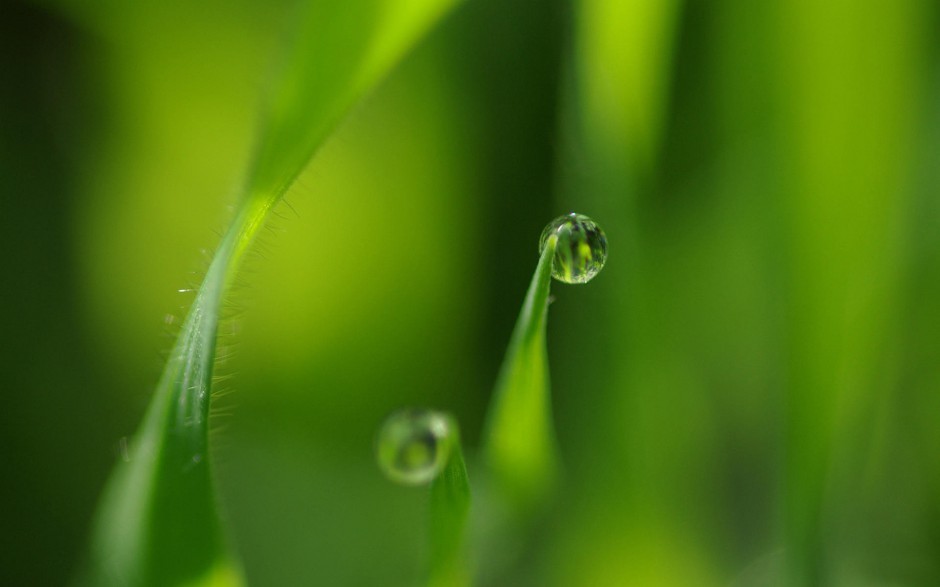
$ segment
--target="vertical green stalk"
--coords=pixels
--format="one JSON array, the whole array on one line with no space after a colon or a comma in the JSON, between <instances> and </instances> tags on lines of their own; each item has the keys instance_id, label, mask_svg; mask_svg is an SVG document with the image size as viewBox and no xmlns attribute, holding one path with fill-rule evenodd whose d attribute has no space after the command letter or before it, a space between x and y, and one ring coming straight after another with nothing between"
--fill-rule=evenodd
<instances>
[{"instance_id":1,"label":"vertical green stalk","mask_svg":"<svg viewBox=\"0 0 940 587\"><path fill-rule=\"evenodd\" d=\"M687 461L708 446L692 426L703 412L687 405L687 379L675 345L679 337L665 328L674 311L668 303L674 292L660 290L680 239L673 239L663 248L658 212L667 206L658 176L665 135L670 126L676 41L686 4L683 0L619 1L578 0L575 4L575 24L563 115L567 159L561 163L561 200L602 219L609 238L617 244L618 256L596 288L588 294L591 308L566 324L565 342L573 347L591 340L596 351L581 364L576 379L590 399L573 408L572 423L585 422L571 437L579 454L593 455L578 464L580 497L566 521L573 529L562 538L557 552L559 584L712 585L710 570L702 563L716 540L698 542L689 538L695 530L691 504L699 502L699 479Z\"/></svg>"},{"instance_id":2,"label":"vertical green stalk","mask_svg":"<svg viewBox=\"0 0 940 587\"><path fill-rule=\"evenodd\" d=\"M832 584L842 546L832 539L838 532L838 518L849 519L841 504L829 499L834 495L858 492L857 447L859 438L870 433L877 403L891 391L883 387L881 376L895 369L894 358L882 350L892 347L905 228L903 221L909 202L919 77L923 62L923 24L929 17L927 2L797 2L780 4L780 104L786 121L785 148L792 183L786 205L789 304L788 327L790 359L786 441L785 520L789 586L811 586Z\"/></svg>"}]
</instances>

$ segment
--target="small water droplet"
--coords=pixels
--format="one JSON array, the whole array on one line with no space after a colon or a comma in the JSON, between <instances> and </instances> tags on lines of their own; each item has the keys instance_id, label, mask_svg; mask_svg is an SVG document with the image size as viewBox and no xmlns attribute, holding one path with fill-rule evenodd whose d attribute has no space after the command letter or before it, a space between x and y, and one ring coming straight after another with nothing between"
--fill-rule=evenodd
<instances>
[{"instance_id":1,"label":"small water droplet","mask_svg":"<svg viewBox=\"0 0 940 587\"><path fill-rule=\"evenodd\" d=\"M128 441L128 436L124 436L119 439L118 444L119 453L121 458L124 462L128 462L131 460L130 455Z\"/></svg>"},{"instance_id":2,"label":"small water droplet","mask_svg":"<svg viewBox=\"0 0 940 587\"><path fill-rule=\"evenodd\" d=\"M453 439L452 428L450 417L443 413L421 409L408 409L393 413L384 422L379 432L377 440L377 460L382 471L393 481L409 485L418 485L430 482L442 471L448 459Z\"/></svg>"},{"instance_id":3,"label":"small water droplet","mask_svg":"<svg viewBox=\"0 0 940 587\"><path fill-rule=\"evenodd\" d=\"M586 283L598 274L603 267L607 256L607 238L601 227L589 217L574 212L557 218L547 225L540 236L539 253L543 251L550 237L554 235L557 239L552 265L552 274L554 278L565 283L574 284Z\"/></svg>"}]
</instances>

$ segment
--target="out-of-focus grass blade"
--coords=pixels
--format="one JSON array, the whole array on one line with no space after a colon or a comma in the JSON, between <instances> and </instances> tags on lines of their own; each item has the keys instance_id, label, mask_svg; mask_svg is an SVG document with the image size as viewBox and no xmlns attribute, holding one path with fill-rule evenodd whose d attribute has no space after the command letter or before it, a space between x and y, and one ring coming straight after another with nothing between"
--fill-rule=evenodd
<instances>
[{"instance_id":1,"label":"out-of-focus grass blade","mask_svg":"<svg viewBox=\"0 0 940 587\"><path fill-rule=\"evenodd\" d=\"M567 531L554 552L556 584L603 585L718 585L706 563L713 540L701 543L689 538L695 530L689 514L705 490L687 460L705 452L709 440L697 436L703 412L689 405L683 366L676 364L678 337L663 327L674 292L664 288L681 239L671 239L668 248L656 222L662 209L675 213L658 177L670 127L676 125L673 100L677 57L688 4L682 0L618 1L580 0L574 3L573 51L568 99L563 114L567 130L562 191L564 201L574 209L590 210L593 217L602 219L609 241L618 243L617 263L607 264L604 279L585 293L591 309L566 322L563 345L572 350L590 340L596 352L579 363L576 379L588 398L568 416L573 454L592 455L578 463L580 499L570 501Z\"/></svg>"},{"instance_id":2,"label":"out-of-focus grass blade","mask_svg":"<svg viewBox=\"0 0 940 587\"><path fill-rule=\"evenodd\" d=\"M96 521L89 564L80 582L91 585L240 585L240 573L228 555L217 514L208 457L208 417L218 321L222 300L245 252L266 217L343 115L455 1L451 0L417 0L404 3L387 0L312 1L303 7L296 41L272 87L264 115L259 144L245 184L245 195L234 221L221 242L171 354L144 421L129 449L127 461L120 463L105 492Z\"/></svg>"},{"instance_id":3,"label":"out-of-focus grass blade","mask_svg":"<svg viewBox=\"0 0 940 587\"><path fill-rule=\"evenodd\" d=\"M470 573L464 553L465 531L467 517L471 499L469 481L457 426L454 425L451 453L444 469L431 485L430 572L429 587L463 587L470 584Z\"/></svg>"},{"instance_id":4,"label":"out-of-focus grass blade","mask_svg":"<svg viewBox=\"0 0 940 587\"><path fill-rule=\"evenodd\" d=\"M634 173L648 173L654 164L662 138L662 129L668 106L667 96L677 16L682 4L681 0L599 2L592 0L582 0L576 3L576 44L580 110L586 145L596 165L611 165L612 169L600 169L607 173L622 173L625 167Z\"/></svg>"},{"instance_id":5,"label":"out-of-focus grass blade","mask_svg":"<svg viewBox=\"0 0 940 587\"><path fill-rule=\"evenodd\" d=\"M507 499L515 510L524 513L536 506L545 498L554 483L557 461L551 410L546 338L547 308L551 282L551 265L557 239L553 235L541 255L513 333L497 382L487 419L484 452L494 488Z\"/></svg>"},{"instance_id":6,"label":"out-of-focus grass blade","mask_svg":"<svg viewBox=\"0 0 940 587\"><path fill-rule=\"evenodd\" d=\"M884 549L871 549L853 535L879 535L884 529L861 530L870 510L855 496L867 494L885 469L860 447L875 446L893 392L887 374L897 371L897 354L885 351L897 345L895 338L910 192L908 185L915 159L922 71L926 70L928 2L866 3L851 7L805 2L782 3L779 18L780 98L786 134L781 138L791 183L784 205L789 303L787 326L789 356L785 448L786 475L783 481L787 584L796 586L830 584L836 581L830 573L842 563L833 558L853 548L869 548L855 556L872 564ZM883 502L903 504L893 475L886 477L892 498ZM849 533L833 531L842 524L855 529ZM852 535L838 544L830 537ZM882 535L884 544L896 542Z\"/></svg>"}]
</instances>

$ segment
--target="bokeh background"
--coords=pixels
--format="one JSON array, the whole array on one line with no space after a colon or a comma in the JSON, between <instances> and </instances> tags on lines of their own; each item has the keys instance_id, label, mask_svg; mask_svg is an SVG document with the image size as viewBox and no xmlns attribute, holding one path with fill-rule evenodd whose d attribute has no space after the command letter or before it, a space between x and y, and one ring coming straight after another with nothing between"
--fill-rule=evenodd
<instances>
[{"instance_id":1,"label":"bokeh background","mask_svg":"<svg viewBox=\"0 0 940 587\"><path fill-rule=\"evenodd\" d=\"M940 585L940 6L934 0L786 1L469 0L443 22L345 122L290 193L245 271L220 334L224 353L213 419L216 481L229 528L251 585L416 585L422 573L426 493L389 484L373 466L373 437L382 418L395 407L427 404L456 414L470 456L474 455L492 384L537 257L538 233L551 218L573 210L593 216L608 232L610 253L606 270L588 286L556 286L548 324L555 417L567 478L555 508L495 585L607 586L778 585L797 575L818 586ZM98 494L142 416L191 293L227 221L256 128L258 103L290 22L287 1L12 1L0 8L0 207L3 268L0 442L0 585L64 585L80 559Z\"/></svg>"}]
</instances>

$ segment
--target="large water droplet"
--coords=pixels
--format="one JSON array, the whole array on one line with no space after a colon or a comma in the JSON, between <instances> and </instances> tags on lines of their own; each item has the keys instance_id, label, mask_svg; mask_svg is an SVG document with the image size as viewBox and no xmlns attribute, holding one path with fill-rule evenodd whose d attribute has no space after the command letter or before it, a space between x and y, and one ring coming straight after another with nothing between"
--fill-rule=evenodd
<instances>
[{"instance_id":1,"label":"large water droplet","mask_svg":"<svg viewBox=\"0 0 940 587\"><path fill-rule=\"evenodd\" d=\"M607 256L607 240L604 231L589 217L575 213L571 213L555 219L545 227L540 237L539 252L543 251L551 235L558 237L552 262L552 274L555 279L570 284L587 282L597 275L603 267Z\"/></svg>"},{"instance_id":2,"label":"large water droplet","mask_svg":"<svg viewBox=\"0 0 940 587\"><path fill-rule=\"evenodd\" d=\"M390 479L403 484L416 485L427 483L433 480L445 466L450 453L453 437L451 420L448 415L430 410L416 409L409 409L393 413L385 421L380 429L377 441L377 458L379 466Z\"/></svg>"}]
</instances>

